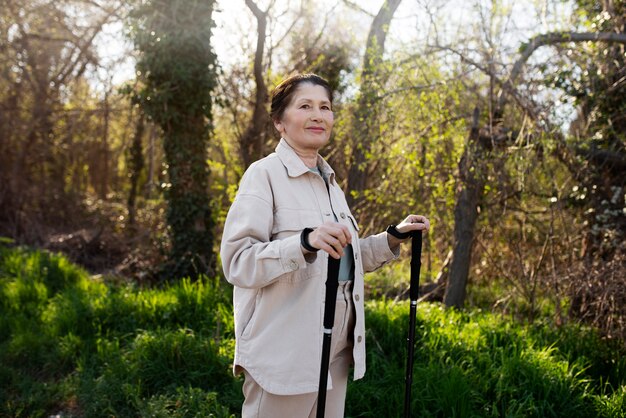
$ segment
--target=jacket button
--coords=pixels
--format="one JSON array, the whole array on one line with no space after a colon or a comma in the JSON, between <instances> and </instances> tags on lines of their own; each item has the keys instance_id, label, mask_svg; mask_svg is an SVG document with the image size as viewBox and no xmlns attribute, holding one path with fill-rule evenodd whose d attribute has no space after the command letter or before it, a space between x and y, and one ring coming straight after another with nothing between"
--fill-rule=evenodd
<instances>
[{"instance_id":1,"label":"jacket button","mask_svg":"<svg viewBox=\"0 0 626 418\"><path fill-rule=\"evenodd\" d=\"M340 217L344 219L346 218L346 214L343 212L341 212L340 215Z\"/></svg>"},{"instance_id":2,"label":"jacket button","mask_svg":"<svg viewBox=\"0 0 626 418\"><path fill-rule=\"evenodd\" d=\"M293 271L298 270L299 266L297 262L298 261L293 260L292 259L289 265L290 267Z\"/></svg>"},{"instance_id":3,"label":"jacket button","mask_svg":"<svg viewBox=\"0 0 626 418\"><path fill-rule=\"evenodd\" d=\"M354 295L356 301L359 301L360 299L360 298L359 294L355 294L357 295Z\"/></svg>"},{"instance_id":4,"label":"jacket button","mask_svg":"<svg viewBox=\"0 0 626 418\"><path fill-rule=\"evenodd\" d=\"M330 212L327 212L323 214L328 217L332 215L331 214Z\"/></svg>"},{"instance_id":5,"label":"jacket button","mask_svg":"<svg viewBox=\"0 0 626 418\"><path fill-rule=\"evenodd\" d=\"M361 343L362 339L362 336L358 336L357 339L357 343Z\"/></svg>"}]
</instances>

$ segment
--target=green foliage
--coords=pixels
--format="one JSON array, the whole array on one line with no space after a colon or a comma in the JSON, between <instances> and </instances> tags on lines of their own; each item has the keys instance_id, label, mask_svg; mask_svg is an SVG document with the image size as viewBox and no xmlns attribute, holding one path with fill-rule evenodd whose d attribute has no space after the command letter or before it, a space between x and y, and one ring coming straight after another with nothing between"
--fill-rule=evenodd
<instances>
[{"instance_id":1,"label":"green foliage","mask_svg":"<svg viewBox=\"0 0 626 418\"><path fill-rule=\"evenodd\" d=\"M626 387L622 385L617 390L610 394L597 397L594 398L599 415L600 416L607 416L619 418L623 418L626 417Z\"/></svg>"},{"instance_id":2,"label":"green foliage","mask_svg":"<svg viewBox=\"0 0 626 418\"><path fill-rule=\"evenodd\" d=\"M203 273L214 273L213 234L214 220L211 211L211 204L208 194L208 175L207 152L212 116L212 93L216 83L216 59L210 44L214 1L162 0L151 0L138 4L132 15L129 35L133 40L140 56L137 62L137 71L144 84L134 97L145 113L160 127L164 135L164 147L168 168L169 182L165 188L165 195L169 204L167 214L172 246L168 264L163 270L163 277L197 276Z\"/></svg>"},{"instance_id":3,"label":"green foliage","mask_svg":"<svg viewBox=\"0 0 626 418\"><path fill-rule=\"evenodd\" d=\"M212 18L215 1L178 1L152 0L141 2L133 11L129 34L141 55L137 63L137 68L145 85L136 98L149 116L161 127L174 126L179 127L189 122L189 118L200 114L211 119L212 90L215 86L215 55L212 50L210 41L212 29L215 25Z\"/></svg>"},{"instance_id":4,"label":"green foliage","mask_svg":"<svg viewBox=\"0 0 626 418\"><path fill-rule=\"evenodd\" d=\"M360 109L357 103L349 103L341 108L336 118L333 147L344 153L334 166L339 178L345 179L355 147L361 146L362 139L356 134L358 125L370 124L369 136L373 139L365 155L364 167L366 171L365 189L361 191L350 190L359 204L351 207L361 225L361 235L377 232L390 223L398 223L409 213L421 213L430 216L432 227L429 236L428 250L432 249L432 270L437 270L442 261L439 257L446 254L451 244L457 166L467 134L465 120L458 115L470 113L469 105L461 99L462 84L430 55L428 60L414 57L407 61L398 56L375 67L383 76L375 91L369 91L372 108ZM363 121L354 120L362 116Z\"/></svg>"},{"instance_id":5,"label":"green foliage","mask_svg":"<svg viewBox=\"0 0 626 418\"><path fill-rule=\"evenodd\" d=\"M410 266L408 263L399 262L387 264L380 269L365 276L365 288L368 299L393 299L403 294L408 294L410 271Z\"/></svg>"},{"instance_id":6,"label":"green foliage","mask_svg":"<svg viewBox=\"0 0 626 418\"><path fill-rule=\"evenodd\" d=\"M215 390L226 394L230 390L234 392L238 390L228 366L228 359L219 353L219 346L211 337L196 333L189 329L181 328L174 330L138 331L133 341L125 347L120 347L119 341L100 342L98 364L86 374L79 391L80 398L84 403L90 416L95 416L102 413L103 408L113 414L132 415L144 408L153 408L159 405L167 405L168 399L184 396L189 403L195 393L213 397L215 402ZM211 407L227 412L227 408L218 403ZM191 393L185 394L180 392L181 387L188 387ZM93 374L94 369L101 372Z\"/></svg>"},{"instance_id":7,"label":"green foliage","mask_svg":"<svg viewBox=\"0 0 626 418\"><path fill-rule=\"evenodd\" d=\"M25 417L44 417L61 412L65 416L106 417L238 417L242 400L241 380L231 375L234 339L230 287L224 289L218 279L183 280L163 287L147 289L128 284L109 284L93 279L60 256L39 251L0 247L0 416ZM626 393L626 357L622 348L609 344L592 331L573 324L559 329L539 322L532 326L517 325L502 317L478 311L463 313L432 304L420 304L418 310L413 396L414 416L453 417L624 417ZM407 301L393 302L384 298L366 304L368 371L364 379L348 384L347 417L400 417L404 391L405 341L409 310ZM402 267L386 274L401 274Z\"/></svg>"},{"instance_id":8,"label":"green foliage","mask_svg":"<svg viewBox=\"0 0 626 418\"><path fill-rule=\"evenodd\" d=\"M147 418L202 418L206 417L229 418L235 415L229 413L228 409L222 406L218 403L216 394L212 392L208 393L196 388L183 388L181 387L176 389L175 395L160 395L151 398L140 407L140 416Z\"/></svg>"},{"instance_id":9,"label":"green foliage","mask_svg":"<svg viewBox=\"0 0 626 418\"><path fill-rule=\"evenodd\" d=\"M131 285L109 285L89 278L87 274L70 263L62 256L19 248L0 248L0 393L0 416L31 417L47 416L60 410L71 410L77 402L84 416L210 416L227 417L240 406L240 382L232 377L229 364L232 358L233 321L229 292L222 291L219 279L182 280L162 288L141 289Z\"/></svg>"},{"instance_id":10,"label":"green foliage","mask_svg":"<svg viewBox=\"0 0 626 418\"><path fill-rule=\"evenodd\" d=\"M412 410L416 416L449 417L509 416L514 417L621 417L625 411L623 407L624 374L610 385L590 390L591 381L601 381L608 375L597 374L609 364L621 371L626 365L626 360L614 356L621 350L615 348L610 362L601 354L596 357L592 353L606 351L605 344L593 331L573 325L557 331L550 331L548 326L526 327L511 324L503 318L481 312L461 313L430 304L420 304L418 310ZM402 416L406 347L397 343L405 340L408 321L408 302L398 303L383 300L368 303L366 312L368 355L368 371L365 379L349 384L347 407L349 416ZM590 347L578 347L582 340Z\"/></svg>"},{"instance_id":11,"label":"green foliage","mask_svg":"<svg viewBox=\"0 0 626 418\"><path fill-rule=\"evenodd\" d=\"M626 218L624 214L626 203L623 169L626 153L624 146L626 138L626 122L623 116L626 112L626 100L622 90L623 75L626 64L623 45L609 42L595 42L587 45L577 45L565 54L558 57L558 72L553 66L541 69L546 85L565 94L564 101L570 100L579 109L579 113L571 128L571 135L567 139L567 147L574 150L571 157L576 164L571 164L577 171L573 173L580 191L576 204L584 207L584 218L587 226L585 239L590 250L602 256L603 260L609 259L620 246L626 236ZM588 0L578 0L574 2L576 23L590 32L602 33L623 32L626 3L622 1L608 3Z\"/></svg>"}]
</instances>

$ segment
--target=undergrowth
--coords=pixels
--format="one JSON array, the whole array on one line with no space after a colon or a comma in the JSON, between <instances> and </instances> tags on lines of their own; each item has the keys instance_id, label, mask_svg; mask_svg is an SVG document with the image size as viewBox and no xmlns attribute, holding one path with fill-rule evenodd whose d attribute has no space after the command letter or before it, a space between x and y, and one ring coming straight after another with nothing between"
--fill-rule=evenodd
<instances>
[{"instance_id":1,"label":"undergrowth","mask_svg":"<svg viewBox=\"0 0 626 418\"><path fill-rule=\"evenodd\" d=\"M97 280L59 255L23 248L12 248L0 245L0 417L46 417L56 414L66 417L227 417L240 416L241 379L232 376L231 369L234 347L231 289L218 278L185 279L154 289ZM477 310L462 312L445 309L435 303L418 305L412 401L413 416L429 417L626 417L626 363L622 349L603 340L594 330L573 324L558 328L538 320L533 326L517 324L501 316ZM349 417L400 417L403 409L408 303L382 298L366 303L368 370L365 378L349 384L346 412Z\"/></svg>"}]
</instances>

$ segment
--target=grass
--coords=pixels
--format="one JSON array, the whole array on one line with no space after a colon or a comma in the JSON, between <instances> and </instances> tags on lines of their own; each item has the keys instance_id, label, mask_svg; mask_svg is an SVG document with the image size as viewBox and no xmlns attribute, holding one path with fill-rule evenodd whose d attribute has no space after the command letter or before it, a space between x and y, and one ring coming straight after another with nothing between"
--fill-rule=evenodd
<instances>
[{"instance_id":1,"label":"grass","mask_svg":"<svg viewBox=\"0 0 626 418\"><path fill-rule=\"evenodd\" d=\"M218 279L184 280L155 289L97 281L61 256L24 248L0 246L0 417L47 417L54 414L83 417L238 417L242 400L240 379L232 377L231 368L234 346L231 288ZM626 417L626 361L622 349L607 342L590 329L573 324L558 328L540 321L531 326L514 323L503 317L480 311L457 312L432 303L418 305L412 409L415 416L432 417ZM385 291L366 304L368 367L366 378L349 384L346 415L352 417L397 417L402 415L406 353L407 302L395 302L385 298Z\"/></svg>"},{"instance_id":2,"label":"grass","mask_svg":"<svg viewBox=\"0 0 626 418\"><path fill-rule=\"evenodd\" d=\"M90 279L88 275L61 256L22 248L0 248L0 416L19 417L47 416L63 411L67 415L94 417L168 416L175 417L209 416L230 417L240 406L240 381L233 378L230 369L234 336L230 291L217 280L205 279L194 282L185 280L157 289L142 289L129 285L112 285Z\"/></svg>"},{"instance_id":3,"label":"grass","mask_svg":"<svg viewBox=\"0 0 626 418\"><path fill-rule=\"evenodd\" d=\"M626 413L624 401L626 360L621 356L619 347L607 345L593 330L574 325L558 330L545 325L525 326L511 323L501 317L478 311L464 313L446 309L436 304L422 304L417 309L417 335L412 404L412 409L418 416L439 417L623 417ZM402 416L404 396L404 369L398 366L405 362L406 346L397 344L404 336L402 323L407 322L408 304L382 300L368 303L366 311L368 354L367 378L349 385L348 416ZM363 402L371 406L365 412L359 406Z\"/></svg>"}]
</instances>

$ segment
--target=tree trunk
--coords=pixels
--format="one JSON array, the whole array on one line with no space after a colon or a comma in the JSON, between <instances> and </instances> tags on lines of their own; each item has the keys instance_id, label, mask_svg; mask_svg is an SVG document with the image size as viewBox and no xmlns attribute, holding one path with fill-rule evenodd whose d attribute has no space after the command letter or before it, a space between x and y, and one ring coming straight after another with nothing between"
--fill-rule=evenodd
<instances>
[{"instance_id":1,"label":"tree trunk","mask_svg":"<svg viewBox=\"0 0 626 418\"><path fill-rule=\"evenodd\" d=\"M167 212L168 224L172 231L171 235L172 245L169 268L175 277L196 276L200 274L213 274L215 270L213 252L214 222L211 211L208 189L209 169L207 163L207 153L206 142L198 139L207 136L204 116L190 116L185 123L165 132L164 145L166 159L169 166L168 171L170 186L166 194L169 204Z\"/></svg>"},{"instance_id":2,"label":"tree trunk","mask_svg":"<svg viewBox=\"0 0 626 418\"><path fill-rule=\"evenodd\" d=\"M137 97L145 115L161 127L168 178L164 193L168 204L166 215L170 244L168 259L160 268L159 276L163 279L190 277L196 278L203 274L211 275L215 274L214 231L215 218L212 213L213 207L209 185L208 149L211 136L213 93L216 82L216 59L211 47L211 28L214 24L213 13L215 2L211 0L194 1L182 0L137 3L133 13L136 17L141 16L142 23L138 24L139 30L133 34L136 48L140 53L136 65L143 75L142 87ZM167 41L153 42L153 34L157 34Z\"/></svg>"},{"instance_id":3,"label":"tree trunk","mask_svg":"<svg viewBox=\"0 0 626 418\"><path fill-rule=\"evenodd\" d=\"M363 199L363 193L368 185L366 181L368 164L367 158L372 146L378 139L380 129L378 123L376 106L378 102L377 94L378 90L378 85L377 81L384 52L386 38L392 18L402 0L385 0L378 13L372 22L368 36L363 61L362 78L355 116L355 127L356 134L352 140L352 157L349 163L348 176L348 192L346 196L349 204L354 210Z\"/></svg>"},{"instance_id":4,"label":"tree trunk","mask_svg":"<svg viewBox=\"0 0 626 418\"><path fill-rule=\"evenodd\" d=\"M466 289L471 261L471 255L476 223L478 216L478 208L481 203L485 181L484 168L481 166L484 160L485 151L484 142L479 140L479 109L475 108L473 118L473 122L466 147L459 163L459 183L454 214L455 219L453 252L448 282L444 298L445 306L463 307L466 295Z\"/></svg>"},{"instance_id":5,"label":"tree trunk","mask_svg":"<svg viewBox=\"0 0 626 418\"><path fill-rule=\"evenodd\" d=\"M148 177L145 189L145 194L147 199L151 199L155 186L155 168L155 149L156 127L153 123L150 126L149 140L148 153Z\"/></svg>"},{"instance_id":6,"label":"tree trunk","mask_svg":"<svg viewBox=\"0 0 626 418\"><path fill-rule=\"evenodd\" d=\"M142 151L142 139L144 131L144 118L140 115L137 122L130 151L129 159L130 179L130 190L127 203L128 213L128 223L132 230L135 226L136 201L139 177L144 166L144 159Z\"/></svg>"},{"instance_id":7,"label":"tree trunk","mask_svg":"<svg viewBox=\"0 0 626 418\"><path fill-rule=\"evenodd\" d=\"M268 11L262 11L252 0L246 0L246 4L256 17L257 23L257 45L255 53L254 66L253 70L256 88L255 95L255 99L252 117L246 129L240 139L240 151L242 160L245 168L265 155L265 146L268 135L268 126L270 123L269 115L267 110L268 96L268 90L263 75L264 73L263 62L266 34Z\"/></svg>"},{"instance_id":8,"label":"tree trunk","mask_svg":"<svg viewBox=\"0 0 626 418\"><path fill-rule=\"evenodd\" d=\"M109 109L108 92L106 92L104 97L103 106L103 129L101 147L102 173L100 173L99 194L100 199L106 200L108 189L109 165L108 139L109 133Z\"/></svg>"}]
</instances>

